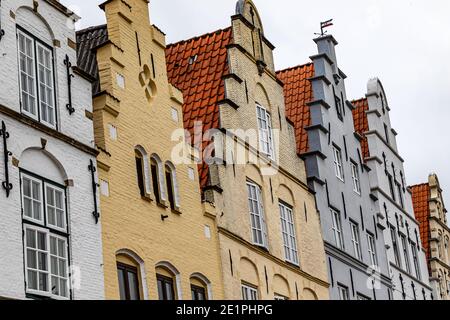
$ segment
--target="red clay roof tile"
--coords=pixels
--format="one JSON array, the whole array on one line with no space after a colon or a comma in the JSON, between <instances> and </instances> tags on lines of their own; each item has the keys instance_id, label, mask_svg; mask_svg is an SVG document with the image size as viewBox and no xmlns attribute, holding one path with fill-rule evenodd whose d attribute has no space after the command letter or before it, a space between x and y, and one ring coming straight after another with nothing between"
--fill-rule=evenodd
<instances>
[{"instance_id":1,"label":"red clay roof tile","mask_svg":"<svg viewBox=\"0 0 450 320\"><path fill-rule=\"evenodd\" d=\"M201 121L203 125L203 132L211 129L215 129L219 128L219 113L218 102L225 98L225 94L223 76L228 74L227 47L232 41L232 29L230 27L225 29L210 33L204 35L167 46L166 53L167 67L169 82L183 92L184 101L183 110L184 127L191 133L192 139L194 136L194 125L196 121ZM209 180L209 171L206 162L199 165L200 184L202 188L207 187ZM207 146L209 142L203 142L203 149Z\"/></svg>"},{"instance_id":2,"label":"red clay roof tile","mask_svg":"<svg viewBox=\"0 0 450 320\"><path fill-rule=\"evenodd\" d=\"M307 131L304 128L309 126L311 122L310 117L310 112L307 103L313 100L312 84L308 79L313 77L315 73L313 63L306 64L277 72L277 76L284 84L284 90L286 109L286 114L289 120L294 123L297 143L297 151L299 154L307 152L309 148Z\"/></svg>"},{"instance_id":3,"label":"red clay roof tile","mask_svg":"<svg viewBox=\"0 0 450 320\"><path fill-rule=\"evenodd\" d=\"M361 144L363 159L364 159L370 156L370 150L369 152L368 142L367 138L364 133L369 131L369 127L368 120L366 112L369 108L368 104L368 100L365 98L361 98L363 99L356 100L352 102L355 107L353 111L353 115L355 131L365 138L362 140Z\"/></svg>"},{"instance_id":4,"label":"red clay roof tile","mask_svg":"<svg viewBox=\"0 0 450 320\"><path fill-rule=\"evenodd\" d=\"M429 243L430 235L430 226L429 222L430 214L429 202L430 196L430 188L428 183L411 186L413 204L415 216L420 226L420 234L423 247L425 249L427 257L427 261L429 262L431 257L431 253Z\"/></svg>"}]
</instances>

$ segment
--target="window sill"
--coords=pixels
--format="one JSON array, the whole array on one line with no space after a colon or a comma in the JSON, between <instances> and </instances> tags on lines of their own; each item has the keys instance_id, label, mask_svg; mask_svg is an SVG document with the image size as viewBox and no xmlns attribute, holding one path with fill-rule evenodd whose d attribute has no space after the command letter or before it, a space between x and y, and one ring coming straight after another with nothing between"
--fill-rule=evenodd
<instances>
[{"instance_id":1,"label":"window sill","mask_svg":"<svg viewBox=\"0 0 450 320\"><path fill-rule=\"evenodd\" d=\"M172 213L179 215L182 215L181 208L177 208L177 207L173 209L171 209Z\"/></svg>"},{"instance_id":2,"label":"window sill","mask_svg":"<svg viewBox=\"0 0 450 320\"><path fill-rule=\"evenodd\" d=\"M151 196L147 195L148 196L141 196L141 199L147 202L153 202L153 200Z\"/></svg>"}]
</instances>

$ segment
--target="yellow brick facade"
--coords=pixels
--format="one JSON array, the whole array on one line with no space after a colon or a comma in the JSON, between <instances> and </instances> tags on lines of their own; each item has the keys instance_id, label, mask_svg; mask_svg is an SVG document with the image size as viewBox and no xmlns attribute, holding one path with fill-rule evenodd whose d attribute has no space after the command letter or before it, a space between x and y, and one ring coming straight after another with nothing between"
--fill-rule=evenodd
<instances>
[{"instance_id":1,"label":"yellow brick facade","mask_svg":"<svg viewBox=\"0 0 450 320\"><path fill-rule=\"evenodd\" d=\"M150 25L148 14L148 2L144 0L113 0L105 3L102 7L106 14L109 41L96 50L102 92L94 98L94 116L96 143L101 151L98 158L100 183L102 187L101 206L103 237L105 288L107 299L119 299L117 262L138 267L140 286L140 299L158 299L156 273L173 278L175 286L176 299L191 299L191 285L204 286L210 299L222 299L223 293L218 238L214 219L204 214L196 165L175 165L179 199L177 207L173 211L169 206L167 191L161 193L161 204L157 203L151 178L150 161L151 155L157 155L162 165L171 160L172 148L180 142L171 140L172 132L182 128L182 94L168 83L166 71L164 34L155 27ZM143 158L145 195L141 197L136 166L136 154ZM166 180L163 172L160 180ZM117 134L111 134L111 130L116 130Z\"/></svg>"}]
</instances>

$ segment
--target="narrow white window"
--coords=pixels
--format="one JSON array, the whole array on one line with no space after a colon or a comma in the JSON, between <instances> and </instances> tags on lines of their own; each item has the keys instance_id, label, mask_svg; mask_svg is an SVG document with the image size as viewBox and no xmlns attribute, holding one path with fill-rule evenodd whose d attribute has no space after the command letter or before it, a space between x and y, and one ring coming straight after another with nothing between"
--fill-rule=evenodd
<instances>
[{"instance_id":1,"label":"narrow white window","mask_svg":"<svg viewBox=\"0 0 450 320\"><path fill-rule=\"evenodd\" d=\"M18 41L19 69L20 77L20 84L22 111L25 114L38 120L36 87L35 64L35 58L34 43L33 39L19 30L17 35Z\"/></svg>"},{"instance_id":2,"label":"narrow white window","mask_svg":"<svg viewBox=\"0 0 450 320\"><path fill-rule=\"evenodd\" d=\"M242 299L245 300L251 301L256 300L258 300L258 292L256 287L254 287L244 284L243 283L241 288L242 290Z\"/></svg>"},{"instance_id":3,"label":"narrow white window","mask_svg":"<svg viewBox=\"0 0 450 320\"><path fill-rule=\"evenodd\" d=\"M47 224L48 226L65 231L66 229L66 222L65 199L64 190L63 190L52 185L46 184L45 187Z\"/></svg>"},{"instance_id":4,"label":"narrow white window","mask_svg":"<svg viewBox=\"0 0 450 320\"><path fill-rule=\"evenodd\" d=\"M116 141L118 139L117 128L117 127L112 124L108 124L110 136L110 138L112 141Z\"/></svg>"},{"instance_id":5,"label":"narrow white window","mask_svg":"<svg viewBox=\"0 0 450 320\"><path fill-rule=\"evenodd\" d=\"M342 300L349 300L349 289L347 287L340 285L338 285L338 289L339 299Z\"/></svg>"},{"instance_id":6,"label":"narrow white window","mask_svg":"<svg viewBox=\"0 0 450 320\"><path fill-rule=\"evenodd\" d=\"M332 209L331 208L332 220L332 228L337 248L341 249L342 251L344 248L343 238L342 231L342 227L340 213Z\"/></svg>"},{"instance_id":7,"label":"narrow white window","mask_svg":"<svg viewBox=\"0 0 450 320\"><path fill-rule=\"evenodd\" d=\"M124 89L125 89L125 77L121 74L117 73L116 76L116 82L119 88Z\"/></svg>"},{"instance_id":8,"label":"narrow white window","mask_svg":"<svg viewBox=\"0 0 450 320\"><path fill-rule=\"evenodd\" d=\"M341 150L334 146L333 147L333 154L335 173L336 177L343 181L344 181L344 175L342 161L342 157Z\"/></svg>"},{"instance_id":9,"label":"narrow white window","mask_svg":"<svg viewBox=\"0 0 450 320\"><path fill-rule=\"evenodd\" d=\"M362 256L360 241L359 227L356 223L352 222L350 222L351 232L351 238L354 254L354 255L357 259L361 260Z\"/></svg>"},{"instance_id":10,"label":"narrow white window","mask_svg":"<svg viewBox=\"0 0 450 320\"><path fill-rule=\"evenodd\" d=\"M43 207L42 185L40 180L39 180L27 175L22 175L22 193L23 211L23 215L25 219L42 223L44 222Z\"/></svg>"},{"instance_id":11,"label":"narrow white window","mask_svg":"<svg viewBox=\"0 0 450 320\"><path fill-rule=\"evenodd\" d=\"M300 264L299 263L298 258L297 244L295 226L292 208L282 203L279 204L282 230L282 235L284 244L285 260L296 265Z\"/></svg>"},{"instance_id":12,"label":"narrow white window","mask_svg":"<svg viewBox=\"0 0 450 320\"><path fill-rule=\"evenodd\" d=\"M38 228L29 226L25 226L25 240L24 238L25 246L26 274L26 282L27 292L46 295L49 295L49 276L48 253L48 231Z\"/></svg>"},{"instance_id":13,"label":"narrow white window","mask_svg":"<svg viewBox=\"0 0 450 320\"><path fill-rule=\"evenodd\" d=\"M53 63L53 56L52 51L42 45L38 43L36 46L37 48L37 61L39 90L40 108L40 117L41 121L52 127L56 126L55 125L55 111L54 96Z\"/></svg>"},{"instance_id":14,"label":"narrow white window","mask_svg":"<svg viewBox=\"0 0 450 320\"><path fill-rule=\"evenodd\" d=\"M367 234L368 246L368 250L370 261L372 266L377 266L378 264L377 254L376 249L375 239L373 235L371 234Z\"/></svg>"},{"instance_id":15,"label":"narrow white window","mask_svg":"<svg viewBox=\"0 0 450 320\"><path fill-rule=\"evenodd\" d=\"M272 126L271 121L271 117L267 110L258 104L257 105L257 117L259 132L260 147L259 150L273 160L274 156L274 146Z\"/></svg>"},{"instance_id":16,"label":"narrow white window","mask_svg":"<svg viewBox=\"0 0 450 320\"><path fill-rule=\"evenodd\" d=\"M52 294L59 297L63 297L67 298L69 296L68 269L67 241L65 238L59 237L55 235L50 235L50 259L51 281L51 286Z\"/></svg>"},{"instance_id":17,"label":"narrow white window","mask_svg":"<svg viewBox=\"0 0 450 320\"><path fill-rule=\"evenodd\" d=\"M411 272L410 260L409 255L407 242L405 234L400 236L401 239L403 252L405 264L406 272L409 273Z\"/></svg>"},{"instance_id":18,"label":"narrow white window","mask_svg":"<svg viewBox=\"0 0 450 320\"><path fill-rule=\"evenodd\" d=\"M417 279L421 280L421 272L418 258L418 254L416 245L412 242L411 243L411 248L413 260L415 272Z\"/></svg>"},{"instance_id":19,"label":"narrow white window","mask_svg":"<svg viewBox=\"0 0 450 320\"><path fill-rule=\"evenodd\" d=\"M362 194L361 193L360 177L359 174L358 165L353 162L351 162L352 179L353 185L353 191L358 194Z\"/></svg>"},{"instance_id":20,"label":"narrow white window","mask_svg":"<svg viewBox=\"0 0 450 320\"><path fill-rule=\"evenodd\" d=\"M177 123L179 122L179 118L178 111L177 109L172 107L171 110L171 116L173 121Z\"/></svg>"},{"instance_id":21,"label":"narrow white window","mask_svg":"<svg viewBox=\"0 0 450 320\"><path fill-rule=\"evenodd\" d=\"M261 188L257 185L251 182L247 182L249 208L251 220L251 224L253 243L259 246L266 247L267 249L267 235L264 217L264 212L263 208Z\"/></svg>"}]
</instances>

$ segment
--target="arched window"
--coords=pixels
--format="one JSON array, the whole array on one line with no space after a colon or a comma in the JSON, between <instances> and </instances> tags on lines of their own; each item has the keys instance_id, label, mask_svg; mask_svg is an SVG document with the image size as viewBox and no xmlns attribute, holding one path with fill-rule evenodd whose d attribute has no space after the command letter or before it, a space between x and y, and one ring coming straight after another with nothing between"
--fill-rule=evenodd
<instances>
[{"instance_id":1,"label":"arched window","mask_svg":"<svg viewBox=\"0 0 450 320\"><path fill-rule=\"evenodd\" d=\"M209 280L204 276L202 274L196 273L192 275L191 276L190 280L191 288L191 296L192 300L200 301L205 300L210 300L212 299L211 284Z\"/></svg>"},{"instance_id":2,"label":"arched window","mask_svg":"<svg viewBox=\"0 0 450 320\"><path fill-rule=\"evenodd\" d=\"M163 165L161 160L158 155L154 154L151 157L151 169L152 183L155 196L155 201L156 199L157 203L161 203L165 201L166 199L166 189L164 185L164 180Z\"/></svg>"},{"instance_id":3,"label":"arched window","mask_svg":"<svg viewBox=\"0 0 450 320\"><path fill-rule=\"evenodd\" d=\"M141 197L149 197L151 193L150 181L149 172L148 158L147 153L143 147L137 146L135 149L135 159L136 167L137 183Z\"/></svg>"},{"instance_id":4,"label":"arched window","mask_svg":"<svg viewBox=\"0 0 450 320\"><path fill-rule=\"evenodd\" d=\"M168 262L161 262L156 265L156 275L158 296L159 300L182 300L181 286L180 288L181 282L180 275L177 269L173 265Z\"/></svg>"},{"instance_id":5,"label":"arched window","mask_svg":"<svg viewBox=\"0 0 450 320\"><path fill-rule=\"evenodd\" d=\"M166 162L165 170L166 176L166 182L168 198L169 203L172 210L179 210L180 205L179 204L178 182L177 180L176 171L174 165L170 162Z\"/></svg>"},{"instance_id":6,"label":"arched window","mask_svg":"<svg viewBox=\"0 0 450 320\"><path fill-rule=\"evenodd\" d=\"M117 253L116 259L118 278L120 300L139 300L144 299L146 295L143 276L143 260L131 251L127 250L122 250Z\"/></svg>"}]
</instances>

